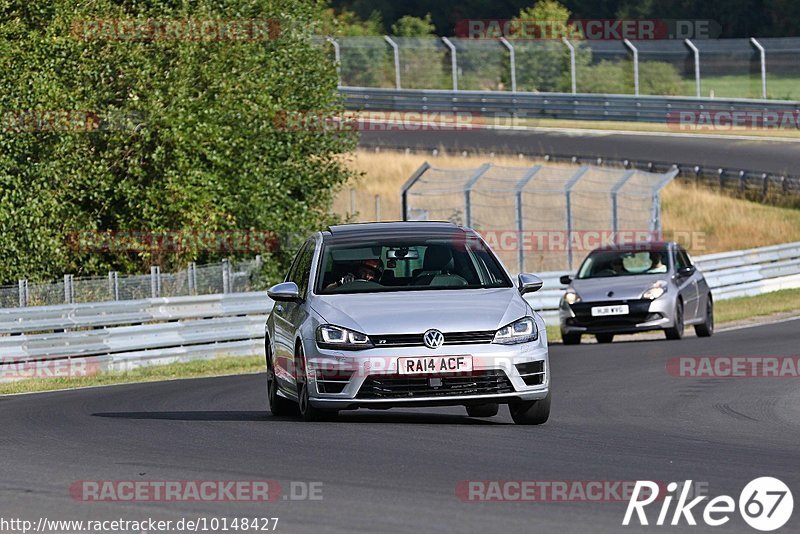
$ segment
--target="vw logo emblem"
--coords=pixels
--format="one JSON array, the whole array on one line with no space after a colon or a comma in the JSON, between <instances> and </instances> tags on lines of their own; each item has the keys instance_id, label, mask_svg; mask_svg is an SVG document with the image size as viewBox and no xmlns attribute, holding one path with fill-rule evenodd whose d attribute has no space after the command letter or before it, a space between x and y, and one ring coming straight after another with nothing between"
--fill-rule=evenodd
<instances>
[{"instance_id":1,"label":"vw logo emblem","mask_svg":"<svg viewBox=\"0 0 800 534\"><path fill-rule=\"evenodd\" d=\"M444 340L444 335L439 331L434 329L430 329L424 333L423 338L424 343L426 347L433 349L439 348L443 344Z\"/></svg>"}]
</instances>

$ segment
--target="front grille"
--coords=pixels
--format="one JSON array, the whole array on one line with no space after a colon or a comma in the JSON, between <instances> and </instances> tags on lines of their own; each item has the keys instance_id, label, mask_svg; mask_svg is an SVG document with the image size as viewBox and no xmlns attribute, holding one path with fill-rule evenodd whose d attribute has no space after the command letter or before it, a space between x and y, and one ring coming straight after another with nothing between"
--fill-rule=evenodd
<instances>
[{"instance_id":1,"label":"front grille","mask_svg":"<svg viewBox=\"0 0 800 534\"><path fill-rule=\"evenodd\" d=\"M400 334L378 335L370 335L370 338L376 347L405 347L424 346L423 337L423 333L416 334ZM443 333L444 339L444 345L452 345L475 344L490 343L494 340L495 330L487 331L447 332Z\"/></svg>"},{"instance_id":2,"label":"front grille","mask_svg":"<svg viewBox=\"0 0 800 534\"><path fill-rule=\"evenodd\" d=\"M567 320L567 324L571 326L632 326L650 320L650 315L649 308L652 301L643 299L635 299L631 300L605 301L574 303L571 307L575 317ZM628 315L600 316L595 317L591 315L591 307L600 306L620 305L621 304L626 304L630 307Z\"/></svg>"},{"instance_id":3,"label":"front grille","mask_svg":"<svg viewBox=\"0 0 800 534\"><path fill-rule=\"evenodd\" d=\"M466 374L442 375L370 375L364 382L356 398L363 399L402 399L422 397L440 397L464 395L476 395L510 393L514 391L513 387L504 372L499 370L490 370L486 371L476 371Z\"/></svg>"}]
</instances>

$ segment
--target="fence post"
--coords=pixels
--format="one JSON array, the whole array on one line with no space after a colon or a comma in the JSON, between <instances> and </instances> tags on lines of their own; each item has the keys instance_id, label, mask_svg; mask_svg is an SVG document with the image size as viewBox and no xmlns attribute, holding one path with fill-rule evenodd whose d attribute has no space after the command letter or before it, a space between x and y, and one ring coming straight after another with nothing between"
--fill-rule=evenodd
<instances>
[{"instance_id":1,"label":"fence post","mask_svg":"<svg viewBox=\"0 0 800 534\"><path fill-rule=\"evenodd\" d=\"M26 307L28 304L28 280L18 280L19 300L19 307Z\"/></svg>"},{"instance_id":2,"label":"fence post","mask_svg":"<svg viewBox=\"0 0 800 534\"><path fill-rule=\"evenodd\" d=\"M701 85L700 62L700 58L699 49L694 45L690 39L685 39L685 43L690 49L694 55L695 76L696 88L696 95L699 99L701 96Z\"/></svg>"},{"instance_id":3,"label":"fence post","mask_svg":"<svg viewBox=\"0 0 800 534\"><path fill-rule=\"evenodd\" d=\"M350 190L350 215L353 216L356 212L357 205L356 198L356 190L352 188Z\"/></svg>"},{"instance_id":4,"label":"fence post","mask_svg":"<svg viewBox=\"0 0 800 534\"><path fill-rule=\"evenodd\" d=\"M453 91L458 91L458 82L457 77L458 72L457 67L457 55L456 48L450 40L446 37L441 37L442 40L449 49L451 54L452 83L452 87Z\"/></svg>"},{"instance_id":5,"label":"fence post","mask_svg":"<svg viewBox=\"0 0 800 534\"><path fill-rule=\"evenodd\" d=\"M511 88L512 92L517 92L516 75L516 71L515 50L513 46L505 37L501 37L500 42L507 48L509 52L510 72Z\"/></svg>"},{"instance_id":6,"label":"fence post","mask_svg":"<svg viewBox=\"0 0 800 534\"><path fill-rule=\"evenodd\" d=\"M70 274L64 274L64 304L70 304L74 303L74 275Z\"/></svg>"},{"instance_id":7,"label":"fence post","mask_svg":"<svg viewBox=\"0 0 800 534\"><path fill-rule=\"evenodd\" d=\"M571 193L573 188L585 173L589 170L589 166L583 166L571 177L565 185L566 216L567 228L567 243L568 269L572 270L573 259L572 240L572 235L571 237L573 226L572 222Z\"/></svg>"},{"instance_id":8,"label":"fence post","mask_svg":"<svg viewBox=\"0 0 800 534\"><path fill-rule=\"evenodd\" d=\"M566 37L562 37L563 43L568 47L570 54L570 60L571 82L571 90L572 94L576 94L577 85L576 80L576 54L574 46Z\"/></svg>"},{"instance_id":9,"label":"fence post","mask_svg":"<svg viewBox=\"0 0 800 534\"><path fill-rule=\"evenodd\" d=\"M471 210L471 191L473 187L482 175L486 173L491 166L491 164L487 163L481 166L470 178L465 184L464 188L465 200L465 226L470 227L472 223Z\"/></svg>"},{"instance_id":10,"label":"fence post","mask_svg":"<svg viewBox=\"0 0 800 534\"><path fill-rule=\"evenodd\" d=\"M196 262L190 262L187 267L187 272L188 282L190 294L197 294L198 286L197 288L197 283Z\"/></svg>"},{"instance_id":11,"label":"fence post","mask_svg":"<svg viewBox=\"0 0 800 534\"><path fill-rule=\"evenodd\" d=\"M395 73L395 83L396 89L401 89L401 73L400 68L399 47L395 41L388 36L384 36L384 40L393 48L394 63Z\"/></svg>"},{"instance_id":12,"label":"fence post","mask_svg":"<svg viewBox=\"0 0 800 534\"><path fill-rule=\"evenodd\" d=\"M381 199L380 195L376 194L375 197L375 218L376 222L380 222L381 220Z\"/></svg>"},{"instance_id":13,"label":"fence post","mask_svg":"<svg viewBox=\"0 0 800 534\"><path fill-rule=\"evenodd\" d=\"M762 84L762 98L767 100L767 92L766 71L765 54L765 50L763 46L754 38L750 38L751 44L759 51L760 57L761 78Z\"/></svg>"},{"instance_id":14,"label":"fence post","mask_svg":"<svg viewBox=\"0 0 800 534\"><path fill-rule=\"evenodd\" d=\"M223 293L225 294L230 293L230 264L228 259L222 259L222 271Z\"/></svg>"},{"instance_id":15,"label":"fence post","mask_svg":"<svg viewBox=\"0 0 800 534\"><path fill-rule=\"evenodd\" d=\"M109 292L112 299L116 301L119 300L119 291L118 276L118 272L114 271L110 271L108 274L109 288Z\"/></svg>"},{"instance_id":16,"label":"fence post","mask_svg":"<svg viewBox=\"0 0 800 534\"><path fill-rule=\"evenodd\" d=\"M631 177L635 174L636 170L629 170L615 183L610 192L611 193L612 209L612 232L616 239L618 228L618 201L617 199L619 191Z\"/></svg>"},{"instance_id":17,"label":"fence post","mask_svg":"<svg viewBox=\"0 0 800 534\"><path fill-rule=\"evenodd\" d=\"M520 273L524 272L524 250L522 244L523 240L522 235L524 228L522 193L526 186L534 176L542 167L541 165L536 165L529 170L517 183L515 187L516 209L517 235L518 259L518 269Z\"/></svg>"},{"instance_id":18,"label":"fence post","mask_svg":"<svg viewBox=\"0 0 800 534\"><path fill-rule=\"evenodd\" d=\"M161 291L160 268L159 266L151 266L151 297L156 298L160 297Z\"/></svg>"},{"instance_id":19,"label":"fence post","mask_svg":"<svg viewBox=\"0 0 800 534\"><path fill-rule=\"evenodd\" d=\"M634 64L634 92L635 96L639 96L640 92L639 75L639 65L638 50L628 38L624 39L624 44L632 51Z\"/></svg>"},{"instance_id":20,"label":"fence post","mask_svg":"<svg viewBox=\"0 0 800 534\"><path fill-rule=\"evenodd\" d=\"M334 56L336 65L337 77L337 85L342 87L341 72L341 64L340 45L335 39L331 37L327 37L326 40L331 43L334 49Z\"/></svg>"},{"instance_id":21,"label":"fence post","mask_svg":"<svg viewBox=\"0 0 800 534\"><path fill-rule=\"evenodd\" d=\"M403 221L408 221L408 208L407 195L408 191L422 176L427 170L431 168L430 164L426 160L404 184L401 189L401 205L402 212L401 217Z\"/></svg>"}]
</instances>

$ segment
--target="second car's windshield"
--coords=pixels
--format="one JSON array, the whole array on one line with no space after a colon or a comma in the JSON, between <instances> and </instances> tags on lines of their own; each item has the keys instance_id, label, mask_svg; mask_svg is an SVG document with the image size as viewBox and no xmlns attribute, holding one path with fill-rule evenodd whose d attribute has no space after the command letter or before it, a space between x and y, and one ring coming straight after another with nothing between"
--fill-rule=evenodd
<instances>
[{"instance_id":1,"label":"second car's windshield","mask_svg":"<svg viewBox=\"0 0 800 534\"><path fill-rule=\"evenodd\" d=\"M577 275L577 279L654 274L664 273L668 271L668 255L666 247L654 247L641 250L605 250L592 252L581 265Z\"/></svg>"},{"instance_id":2,"label":"second car's windshield","mask_svg":"<svg viewBox=\"0 0 800 534\"><path fill-rule=\"evenodd\" d=\"M511 287L511 282L495 257L479 239L462 233L437 237L392 237L341 243L337 242L324 245L316 288L317 294L332 294L437 289L457 289Z\"/></svg>"}]
</instances>

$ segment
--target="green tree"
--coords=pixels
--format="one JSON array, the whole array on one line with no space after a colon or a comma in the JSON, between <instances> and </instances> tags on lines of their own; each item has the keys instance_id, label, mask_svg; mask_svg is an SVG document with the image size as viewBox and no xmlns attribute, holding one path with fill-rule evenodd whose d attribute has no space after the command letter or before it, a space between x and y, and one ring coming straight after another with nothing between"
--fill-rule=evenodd
<instances>
[{"instance_id":1,"label":"green tree","mask_svg":"<svg viewBox=\"0 0 800 534\"><path fill-rule=\"evenodd\" d=\"M187 4L162 0L121 4L112 0L35 2L6 0L0 29L0 106L4 120L0 133L0 282L8 283L18 278L49 279L65 273L99 274L108 270L145 271L154 263L166 270L184 266L186 261L209 261L232 255L200 243L186 243L179 251L151 250L100 253L75 247L71 234L112 231L193 232L270 231L277 236L304 234L329 222L328 208L335 190L351 176L338 155L355 147L355 136L309 128L292 131L284 127L287 112L335 113L342 109L334 65L311 39L322 16L319 5L309 0L201 0ZM109 21L280 21L281 30L242 39L212 38L126 38L121 25L107 24L102 32L87 35L82 21ZM25 122L20 117L60 116L58 112L86 112L101 119L100 127L80 128ZM292 251L282 247L263 252L270 273L283 267ZM258 248L237 255L252 257Z\"/></svg>"}]
</instances>

